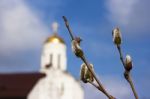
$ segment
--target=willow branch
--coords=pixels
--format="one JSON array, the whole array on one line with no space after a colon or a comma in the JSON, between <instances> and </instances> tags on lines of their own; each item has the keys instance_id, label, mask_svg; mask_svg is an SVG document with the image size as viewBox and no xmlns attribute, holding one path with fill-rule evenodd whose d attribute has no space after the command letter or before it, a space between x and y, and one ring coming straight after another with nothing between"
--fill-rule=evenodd
<instances>
[{"instance_id":1,"label":"willow branch","mask_svg":"<svg viewBox=\"0 0 150 99\"><path fill-rule=\"evenodd\" d=\"M84 55L80 56L79 56L81 60L85 63L88 69L89 70L96 81L98 85L97 87L95 84L91 84L94 86L98 89L108 97L108 99L115 99L113 96L109 95L107 91L105 90L103 86L98 79L92 69L91 69L89 64L86 59ZM63 18L65 22L65 24L68 30L72 40L74 40L74 37L72 32L69 26L69 24L66 17L64 15Z\"/></svg>"},{"instance_id":2,"label":"willow branch","mask_svg":"<svg viewBox=\"0 0 150 99\"><path fill-rule=\"evenodd\" d=\"M72 40L74 40L74 37L69 25L69 24L66 17L64 15L63 18L66 26L68 30Z\"/></svg>"},{"instance_id":3,"label":"willow branch","mask_svg":"<svg viewBox=\"0 0 150 99\"><path fill-rule=\"evenodd\" d=\"M138 99L138 96L133 83L130 73L130 71L127 71L125 68L125 63L123 59L123 54L122 53L121 46L119 45L117 45L117 48L119 52L120 58L121 61L123 65L125 70L124 75L125 78L130 85L131 88L134 95L135 99Z\"/></svg>"}]
</instances>

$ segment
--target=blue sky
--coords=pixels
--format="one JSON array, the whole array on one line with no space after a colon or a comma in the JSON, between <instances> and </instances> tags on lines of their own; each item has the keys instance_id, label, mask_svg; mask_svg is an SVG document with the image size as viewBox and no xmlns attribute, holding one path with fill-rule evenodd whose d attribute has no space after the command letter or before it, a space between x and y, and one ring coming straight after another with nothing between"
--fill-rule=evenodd
<instances>
[{"instance_id":1,"label":"blue sky","mask_svg":"<svg viewBox=\"0 0 150 99\"><path fill-rule=\"evenodd\" d=\"M1 0L0 3L0 69L0 73L13 72L25 72L38 71L40 67L40 58L42 46L43 42L47 36L51 35L51 26L52 22L57 21L59 24L59 34L65 41L67 46L68 66L68 71L77 79L79 79L79 75L81 60L77 59L73 54L70 48L70 38L67 30L62 19L62 16L65 15L68 19L75 35L80 36L83 40L81 45L85 52L86 56L90 62L94 64L94 68L97 74L101 79L105 86L108 91L120 99L134 98L126 81L124 80L122 75L123 71L122 65L119 59L119 55L115 46L112 41L112 36L111 32L114 27L119 26L121 30L123 38L123 42L122 46L124 54L124 56L129 53L132 57L134 66L132 72L132 76L134 80L137 91L141 99L148 99L150 96L148 92L150 91L150 66L149 68L150 60L150 34L150 30L149 26L150 22L149 18L150 16L149 7L150 1L146 0L132 0L128 1L122 0ZM91 99L101 97L103 97L103 95L99 93L90 86L84 84L85 90L85 99ZM91 92L95 92L91 96L87 97L86 93L87 94L93 93ZM118 90L122 90L119 93Z\"/></svg>"}]
</instances>

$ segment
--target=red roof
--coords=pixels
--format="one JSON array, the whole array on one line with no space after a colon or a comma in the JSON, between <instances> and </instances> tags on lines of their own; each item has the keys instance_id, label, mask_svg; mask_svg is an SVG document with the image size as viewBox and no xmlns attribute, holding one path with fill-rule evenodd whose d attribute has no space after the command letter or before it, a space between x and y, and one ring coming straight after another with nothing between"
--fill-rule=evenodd
<instances>
[{"instance_id":1,"label":"red roof","mask_svg":"<svg viewBox=\"0 0 150 99\"><path fill-rule=\"evenodd\" d=\"M26 97L35 84L40 78L45 76L45 74L37 73L18 73L14 74L15 73L11 74L0 74L0 99L26 99Z\"/></svg>"}]
</instances>

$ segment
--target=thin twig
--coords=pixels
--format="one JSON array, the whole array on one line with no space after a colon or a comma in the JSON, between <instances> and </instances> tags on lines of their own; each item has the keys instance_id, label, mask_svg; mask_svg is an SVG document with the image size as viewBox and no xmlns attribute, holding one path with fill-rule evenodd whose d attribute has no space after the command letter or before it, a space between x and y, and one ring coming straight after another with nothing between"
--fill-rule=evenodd
<instances>
[{"instance_id":1,"label":"thin twig","mask_svg":"<svg viewBox=\"0 0 150 99\"><path fill-rule=\"evenodd\" d=\"M69 26L69 24L66 17L64 15L63 17L64 21L66 26L68 30L72 40L74 40L74 37L72 32Z\"/></svg>"},{"instance_id":2,"label":"thin twig","mask_svg":"<svg viewBox=\"0 0 150 99\"><path fill-rule=\"evenodd\" d=\"M97 85L93 82L89 82L89 83L99 90L101 91L101 90L98 85Z\"/></svg>"},{"instance_id":3,"label":"thin twig","mask_svg":"<svg viewBox=\"0 0 150 99\"><path fill-rule=\"evenodd\" d=\"M125 64L123 58L123 56L120 45L117 45L117 48L119 52L121 62L122 62L124 68L125 70Z\"/></svg>"},{"instance_id":4,"label":"thin twig","mask_svg":"<svg viewBox=\"0 0 150 99\"><path fill-rule=\"evenodd\" d=\"M123 65L125 70L124 75L125 78L130 85L131 88L134 95L135 99L138 99L138 96L136 91L131 77L130 72L125 69L125 63L123 59L123 55L121 50L121 46L119 45L117 45L117 48L119 52L120 58L121 61Z\"/></svg>"},{"instance_id":5,"label":"thin twig","mask_svg":"<svg viewBox=\"0 0 150 99\"><path fill-rule=\"evenodd\" d=\"M86 59L84 55L83 55L80 57L81 59L86 65L88 69L91 73L99 86L98 85L98 89L102 92L110 99L116 99L114 97L108 94L106 90L105 90L103 86L98 79L92 69L91 69L89 64ZM69 26L69 24L66 17L64 15L63 18L65 22L67 28L72 39L73 41L74 39L73 34ZM97 86L95 84L94 85L97 89ZM92 83L92 85L93 85L93 84Z\"/></svg>"},{"instance_id":6,"label":"thin twig","mask_svg":"<svg viewBox=\"0 0 150 99\"><path fill-rule=\"evenodd\" d=\"M134 86L130 73L131 72L125 71L124 75L126 79L130 85L131 88L133 92L135 99L138 99L138 96L134 87Z\"/></svg>"}]
</instances>

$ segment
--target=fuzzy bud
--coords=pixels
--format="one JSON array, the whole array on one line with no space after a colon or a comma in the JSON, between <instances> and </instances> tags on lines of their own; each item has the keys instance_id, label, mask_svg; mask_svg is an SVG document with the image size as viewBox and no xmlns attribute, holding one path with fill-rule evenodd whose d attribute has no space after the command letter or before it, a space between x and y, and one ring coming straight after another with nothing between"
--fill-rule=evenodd
<instances>
[{"instance_id":1,"label":"fuzzy bud","mask_svg":"<svg viewBox=\"0 0 150 99\"><path fill-rule=\"evenodd\" d=\"M84 63L81 65L80 78L84 83L91 82L95 81L94 80L94 78L92 74L88 69L86 65ZM92 63L91 65L90 63L90 67L93 71L94 70L93 67Z\"/></svg>"},{"instance_id":2,"label":"fuzzy bud","mask_svg":"<svg viewBox=\"0 0 150 99\"><path fill-rule=\"evenodd\" d=\"M119 45L121 44L121 33L119 28L115 28L115 30L114 28L112 32L113 40L114 44Z\"/></svg>"},{"instance_id":3,"label":"fuzzy bud","mask_svg":"<svg viewBox=\"0 0 150 99\"><path fill-rule=\"evenodd\" d=\"M132 69L132 59L130 55L126 55L125 62L125 68L128 72L129 71Z\"/></svg>"},{"instance_id":4,"label":"fuzzy bud","mask_svg":"<svg viewBox=\"0 0 150 99\"><path fill-rule=\"evenodd\" d=\"M72 50L75 54L78 58L79 57L83 56L83 52L79 44L76 40L72 40Z\"/></svg>"},{"instance_id":5,"label":"fuzzy bud","mask_svg":"<svg viewBox=\"0 0 150 99\"><path fill-rule=\"evenodd\" d=\"M75 37L75 39L78 43L80 46L80 42L83 40L79 37Z\"/></svg>"},{"instance_id":6,"label":"fuzzy bud","mask_svg":"<svg viewBox=\"0 0 150 99\"><path fill-rule=\"evenodd\" d=\"M81 66L80 75L80 79L85 83L87 83L87 80L85 78L85 74L87 70L86 65L83 63Z\"/></svg>"}]
</instances>

